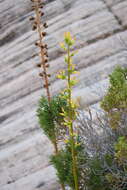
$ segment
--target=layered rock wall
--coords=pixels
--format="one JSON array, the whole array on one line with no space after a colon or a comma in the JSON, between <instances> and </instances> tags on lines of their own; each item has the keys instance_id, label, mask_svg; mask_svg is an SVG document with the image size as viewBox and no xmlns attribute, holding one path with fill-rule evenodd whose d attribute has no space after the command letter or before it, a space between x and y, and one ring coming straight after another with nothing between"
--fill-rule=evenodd
<instances>
[{"instance_id":1,"label":"layered rock wall","mask_svg":"<svg viewBox=\"0 0 127 190\"><path fill-rule=\"evenodd\" d=\"M48 158L52 151L52 146L37 124L36 111L39 98L44 92L42 86L42 82L38 75L39 71L35 66L38 61L37 52L34 43L37 39L37 34L31 31L31 25L28 18L34 13L31 10L31 4L29 0L0 0L0 190L55 190L59 188L56 180L54 168L49 163ZM117 65L127 66L127 0L46 0L44 21L46 19L49 26L47 30L48 35L45 40L49 47L50 65L50 73L52 73L51 84L52 95L58 93L65 85L60 80L56 80L56 74L58 70L64 68L64 64L63 53L59 47L59 42L63 40L62 36L64 32L69 31L76 36L77 41L75 47L78 51L74 61L77 67L80 72L78 85L74 89L73 96L81 96L83 105L88 104L96 104L102 97L108 84L108 75L113 69Z\"/></svg>"}]
</instances>

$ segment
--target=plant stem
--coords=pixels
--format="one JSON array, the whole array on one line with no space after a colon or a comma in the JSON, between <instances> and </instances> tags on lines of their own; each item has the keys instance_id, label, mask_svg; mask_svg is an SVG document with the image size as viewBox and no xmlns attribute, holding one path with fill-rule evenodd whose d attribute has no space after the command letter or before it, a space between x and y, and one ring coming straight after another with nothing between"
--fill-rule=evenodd
<instances>
[{"instance_id":1,"label":"plant stem","mask_svg":"<svg viewBox=\"0 0 127 190\"><path fill-rule=\"evenodd\" d=\"M61 186L62 190L66 190L64 184L61 184Z\"/></svg>"},{"instance_id":2,"label":"plant stem","mask_svg":"<svg viewBox=\"0 0 127 190\"><path fill-rule=\"evenodd\" d=\"M44 77L46 89L48 100L50 104L50 102L51 98L49 88L49 84L48 80L47 71L45 64L44 57L44 52L42 48L40 48L41 50L40 55L41 53L41 59L42 67L44 71ZM37 18L38 31L39 37L40 45L43 46L43 40L42 42L43 36L41 30L41 19L39 13L39 6L37 1L37 5L35 9L36 14Z\"/></svg>"},{"instance_id":3,"label":"plant stem","mask_svg":"<svg viewBox=\"0 0 127 190\"><path fill-rule=\"evenodd\" d=\"M57 155L59 151L58 148L56 137L55 135L54 139L55 139L53 143L55 151L56 156ZM67 190L65 188L65 185L62 183L59 185L61 185L61 189L63 190ZM55 133L54 132L54 134L55 134Z\"/></svg>"},{"instance_id":4,"label":"plant stem","mask_svg":"<svg viewBox=\"0 0 127 190\"><path fill-rule=\"evenodd\" d=\"M58 147L56 137L55 135L53 145L54 145L55 153L56 155L58 152Z\"/></svg>"},{"instance_id":5,"label":"plant stem","mask_svg":"<svg viewBox=\"0 0 127 190\"><path fill-rule=\"evenodd\" d=\"M70 47L68 44L68 51L67 49L68 59L68 64L67 62L68 66L68 93L69 99L68 97L69 109L69 116L71 124L70 125L69 131L69 135L71 139L71 146L72 160L73 174L75 186L75 190L79 190L78 182L77 167L77 162L75 150L75 141L74 137L73 124L72 106L72 93L71 80L70 71L69 73L70 69Z\"/></svg>"},{"instance_id":6,"label":"plant stem","mask_svg":"<svg viewBox=\"0 0 127 190\"><path fill-rule=\"evenodd\" d=\"M54 139L55 139L53 143L55 151L56 156L57 155L59 151L58 148L56 137L55 135ZM60 186L61 184L61 189L63 190L67 190L65 188L65 185L61 183Z\"/></svg>"},{"instance_id":7,"label":"plant stem","mask_svg":"<svg viewBox=\"0 0 127 190\"><path fill-rule=\"evenodd\" d=\"M41 63L44 73L44 78L46 89L47 96L49 104L50 107L51 97L49 87L49 82L47 74L47 70L45 64L44 56L44 52L42 48L39 48L42 50L40 51L41 57ZM36 19L38 20L36 20L37 22L39 38L40 45L41 47L43 46L43 42L42 39L43 41L43 36L41 30L41 19L39 13L39 7L38 2L35 3L37 3L35 7ZM55 154L58 154L58 150L57 139L55 132L54 133L54 141L53 143L55 151ZM62 190L65 190L65 188L64 184L61 184L61 186Z\"/></svg>"}]
</instances>

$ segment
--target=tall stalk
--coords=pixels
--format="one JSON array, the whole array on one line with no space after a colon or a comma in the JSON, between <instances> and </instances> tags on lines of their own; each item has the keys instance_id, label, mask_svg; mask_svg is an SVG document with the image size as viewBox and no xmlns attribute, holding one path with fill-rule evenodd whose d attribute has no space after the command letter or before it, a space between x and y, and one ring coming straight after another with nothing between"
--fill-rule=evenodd
<instances>
[{"instance_id":1,"label":"tall stalk","mask_svg":"<svg viewBox=\"0 0 127 190\"><path fill-rule=\"evenodd\" d=\"M67 71L63 70L63 72L62 70L58 76L58 78L62 79L67 81L67 87L65 90L66 95L65 96L67 100L68 104L69 111L65 111L64 109L62 114L65 118L65 123L64 123L69 129L69 139L71 146L72 164L72 170L74 181L75 190L79 190L78 177L77 163L76 152L76 140L74 130L74 126L73 126L76 115L76 106L72 99L72 88L76 83L77 82L74 77L71 77L71 75L76 73L75 67L73 63L72 65L72 56L74 56L75 52L71 53L71 47L74 43L74 38L73 40L69 32L65 33L65 42L61 44L61 47L67 52L67 56L65 57L65 61L67 65ZM67 72L67 75L66 73Z\"/></svg>"},{"instance_id":2,"label":"tall stalk","mask_svg":"<svg viewBox=\"0 0 127 190\"><path fill-rule=\"evenodd\" d=\"M68 64L68 77L67 75L68 79L68 93L69 97L68 95L69 108L69 112L70 124L69 133L71 141L71 149L72 155L73 167L73 171L75 186L75 190L78 190L78 183L77 168L76 154L75 151L75 141L74 137L73 122L73 113L71 112L73 112L72 108L73 110L72 105L72 91L71 78L70 69L71 71L71 66L70 57L71 59L70 52L70 45L66 45L69 47L67 47L68 59L67 66Z\"/></svg>"},{"instance_id":3,"label":"tall stalk","mask_svg":"<svg viewBox=\"0 0 127 190\"><path fill-rule=\"evenodd\" d=\"M49 79L50 75L48 74L47 73L47 69L49 66L49 64L47 64L48 60L47 46L48 45L43 42L43 38L46 36L46 32L42 31L49 26L47 24L47 23L42 24L41 22L41 18L44 14L45 13L41 12L41 8L43 8L44 3L41 2L41 0L32 0L33 4L33 6L32 7L35 12L35 17L32 17L29 19L34 21L33 24L33 30L37 30L39 36L39 40L34 44L40 48L40 54L39 52L40 57L40 61L41 63L36 66L40 67L43 71L43 72L39 74L44 80L44 87L46 90L46 92L49 104L50 104L51 97L49 88L50 82L49 84Z\"/></svg>"},{"instance_id":4,"label":"tall stalk","mask_svg":"<svg viewBox=\"0 0 127 190\"><path fill-rule=\"evenodd\" d=\"M40 1L42 0L31 0L33 4L32 7L32 8L35 12L35 17L30 17L30 20L33 21L33 25L32 29L35 30L37 30L39 38L39 39L35 44L40 50L39 57L40 55L40 62L37 66L42 69L42 72L38 75L43 79L44 83L43 87L46 89L46 95L48 100L49 108L50 106L51 100L51 96L49 87L50 85L49 80L50 74L47 73L47 69L49 66L48 62L47 43L46 45L43 41L43 39L46 35L46 32L44 32L44 29L48 27L47 23L46 22L42 24L41 21L41 17L45 14L41 11L42 7L43 9L44 3ZM52 142L54 146L55 152L56 155L58 152L58 148L57 137L55 129L54 130L54 135L53 133L54 139L53 138ZM65 190L64 184L61 184L61 186L62 190Z\"/></svg>"}]
</instances>

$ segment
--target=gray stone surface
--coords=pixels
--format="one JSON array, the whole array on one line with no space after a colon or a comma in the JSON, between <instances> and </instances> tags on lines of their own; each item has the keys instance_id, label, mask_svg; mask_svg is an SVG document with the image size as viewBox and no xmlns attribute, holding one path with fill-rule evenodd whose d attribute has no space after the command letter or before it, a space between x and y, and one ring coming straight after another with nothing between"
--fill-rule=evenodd
<instances>
[{"instance_id":1,"label":"gray stone surface","mask_svg":"<svg viewBox=\"0 0 127 190\"><path fill-rule=\"evenodd\" d=\"M33 44L37 39L37 34L31 31L31 25L28 18L32 14L30 1L26 0L5 0L0 2L0 190L57 190L59 186L55 175L55 171L49 162L49 157L53 151L52 146L39 127L37 122L36 111L39 98L45 92L42 86L42 82L38 75L39 71L36 67L36 63L39 61L37 55L37 50ZM50 27L46 30L48 34L45 40L49 47L50 65L49 72L52 73L51 84L51 90L52 94L58 93L66 85L61 81L56 79L56 74L58 70L64 68L63 51L59 48L59 44L63 39L63 32L69 31L77 38L75 49L78 49L78 53L75 57L74 62L77 68L81 72L78 76L79 82L73 91L73 97L81 97L82 106L96 104L101 100L108 86L108 76L116 65L127 66L127 49L126 45L127 37L127 1L125 0L63 0L46 0L44 21L46 19Z\"/></svg>"}]
</instances>

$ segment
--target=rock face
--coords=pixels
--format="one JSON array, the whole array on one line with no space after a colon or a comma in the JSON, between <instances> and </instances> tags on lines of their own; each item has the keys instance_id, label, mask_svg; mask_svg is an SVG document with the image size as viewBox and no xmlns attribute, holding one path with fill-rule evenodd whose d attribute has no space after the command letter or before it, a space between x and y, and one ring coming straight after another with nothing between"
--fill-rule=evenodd
<instances>
[{"instance_id":1,"label":"rock face","mask_svg":"<svg viewBox=\"0 0 127 190\"><path fill-rule=\"evenodd\" d=\"M38 75L39 71L35 66L38 61L37 52L34 43L37 38L37 34L31 31L31 25L28 18L32 14L30 1L24 0L0 0L0 190L55 190L59 188L55 175L55 171L49 163L48 158L52 151L52 146L40 129L37 122L36 111L39 98L45 92L42 88L42 82ZM52 73L51 86L52 95L57 93L65 86L61 81L56 80L55 76L58 70L64 67L63 57L63 53L59 47L58 43L62 40L63 32L69 31L76 36L77 40L75 48L79 50L74 60L80 73L79 77L79 83L74 89L73 96L81 96L83 104L95 104L102 98L108 83L108 75L117 64L127 67L127 0L46 0L45 15L44 19L47 20L49 27L47 30L48 35L45 40L49 47L50 65L50 73Z\"/></svg>"}]
</instances>

